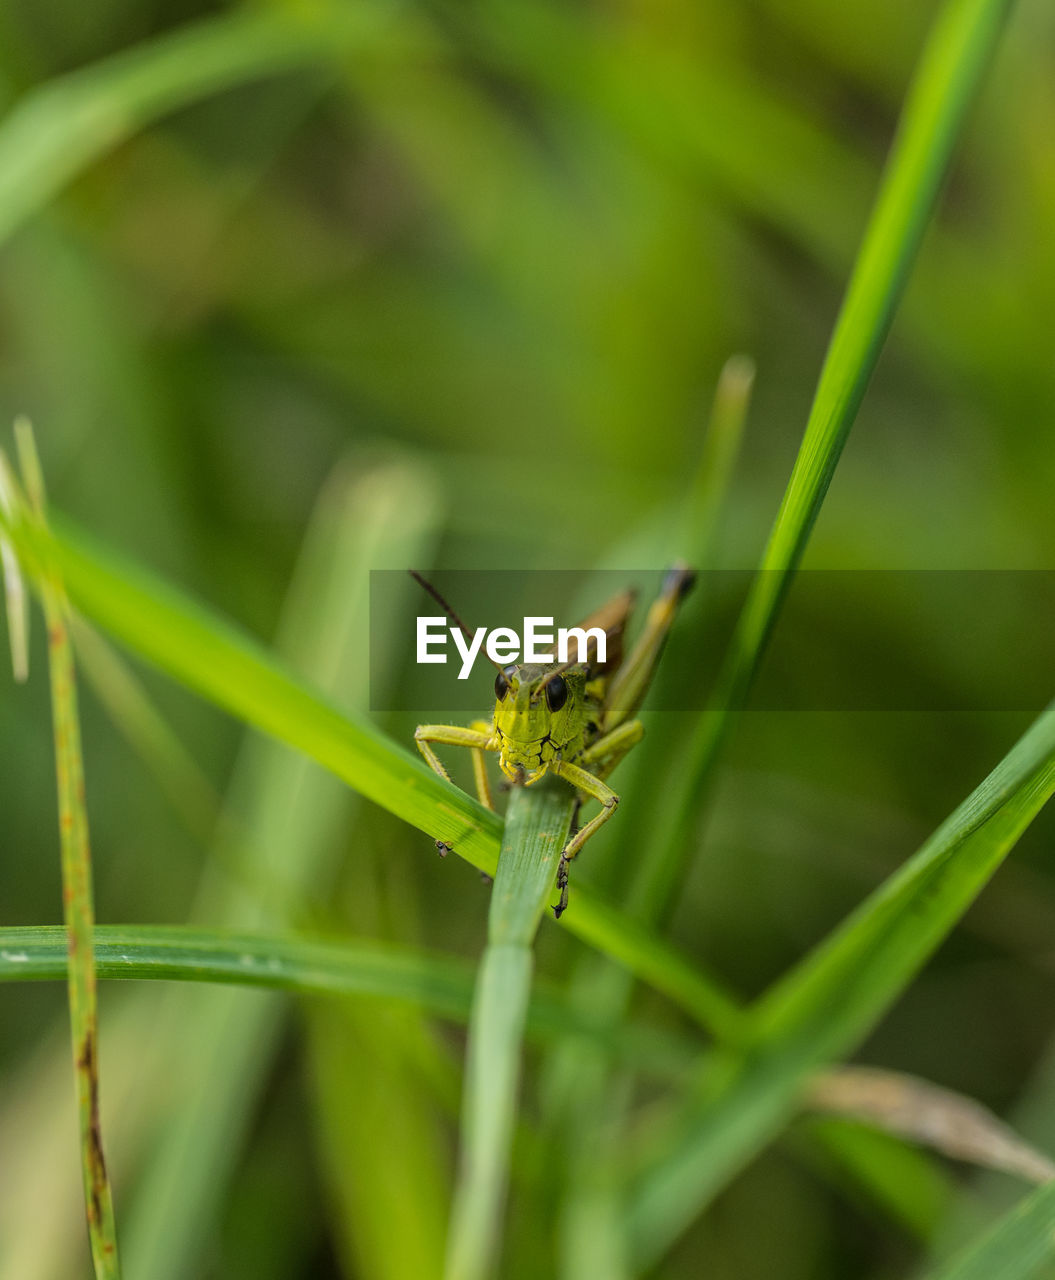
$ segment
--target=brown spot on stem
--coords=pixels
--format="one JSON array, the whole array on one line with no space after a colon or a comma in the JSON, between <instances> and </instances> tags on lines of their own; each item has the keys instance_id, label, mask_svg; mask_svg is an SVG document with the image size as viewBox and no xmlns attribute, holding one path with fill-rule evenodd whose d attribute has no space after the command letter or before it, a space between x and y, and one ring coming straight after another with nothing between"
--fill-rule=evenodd
<instances>
[{"instance_id":1,"label":"brown spot on stem","mask_svg":"<svg viewBox=\"0 0 1055 1280\"><path fill-rule=\"evenodd\" d=\"M90 1028L84 1036L76 1062L78 1069L88 1072L94 1078L94 1062L95 1058L94 1039Z\"/></svg>"},{"instance_id":2,"label":"brown spot on stem","mask_svg":"<svg viewBox=\"0 0 1055 1280\"><path fill-rule=\"evenodd\" d=\"M102 1144L99 1111L95 1032L93 1020L84 1035L77 1058L77 1067L87 1075L89 1096L88 1159L90 1190L90 1210L94 1222L99 1223L102 1217L101 1209L102 1197L107 1187L107 1174Z\"/></svg>"}]
</instances>

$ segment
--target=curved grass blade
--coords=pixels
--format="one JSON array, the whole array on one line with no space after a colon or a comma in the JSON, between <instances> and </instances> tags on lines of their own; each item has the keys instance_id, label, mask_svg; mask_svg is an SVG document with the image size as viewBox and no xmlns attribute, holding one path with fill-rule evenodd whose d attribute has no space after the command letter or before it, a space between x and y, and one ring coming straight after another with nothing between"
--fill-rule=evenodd
<instances>
[{"instance_id":1,"label":"curved grass blade","mask_svg":"<svg viewBox=\"0 0 1055 1280\"><path fill-rule=\"evenodd\" d=\"M495 874L502 821L465 793L437 776L420 759L393 742L364 718L340 710L236 627L143 570L99 548L67 521L54 518L47 535L4 519L0 511L0 528L6 532L27 574L37 580L53 560L74 605L129 648L225 711L314 758L361 794L436 839L441 839L484 874ZM722 988L656 936L630 922L614 908L605 905L579 881L574 911L567 912L560 923L674 1000L710 1030L735 1016L735 1007Z\"/></svg>"},{"instance_id":2,"label":"curved grass blade","mask_svg":"<svg viewBox=\"0 0 1055 1280\"><path fill-rule=\"evenodd\" d=\"M927 1273L926 1280L1004 1280L1027 1280L1039 1274L1041 1267L1055 1258L1055 1182L1043 1187L1021 1201L979 1240L945 1264Z\"/></svg>"},{"instance_id":3,"label":"curved grass blade","mask_svg":"<svg viewBox=\"0 0 1055 1280\"><path fill-rule=\"evenodd\" d=\"M547 780L530 788L514 787L509 801L503 845L491 898L487 942L478 972L470 1022L463 1107L460 1167L451 1218L445 1273L446 1280L483 1280L495 1272L516 1110L522 1044L533 971L532 942L553 887L558 857L568 835L574 803L573 793L562 783Z\"/></svg>"},{"instance_id":4,"label":"curved grass blade","mask_svg":"<svg viewBox=\"0 0 1055 1280\"><path fill-rule=\"evenodd\" d=\"M993 771L904 866L883 885L793 972L779 982L750 1012L751 1023L742 1051L716 1055L702 1084L702 1095L683 1115L637 1182L630 1211L639 1260L650 1261L665 1249L711 1197L782 1127L797 1105L806 1076L852 1050L892 1004L973 901L1055 790L1055 704L1048 708Z\"/></svg>"}]
</instances>

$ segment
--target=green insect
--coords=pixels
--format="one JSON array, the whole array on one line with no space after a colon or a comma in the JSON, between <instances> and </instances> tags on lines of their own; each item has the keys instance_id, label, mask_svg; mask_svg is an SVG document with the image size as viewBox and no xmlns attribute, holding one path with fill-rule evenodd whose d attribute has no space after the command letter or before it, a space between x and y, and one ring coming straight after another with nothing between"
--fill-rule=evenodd
<instances>
[{"instance_id":1,"label":"green insect","mask_svg":"<svg viewBox=\"0 0 1055 1280\"><path fill-rule=\"evenodd\" d=\"M580 806L592 798L601 804L601 811L571 835L560 856L557 876L560 898L553 912L558 919L568 904L568 864L614 812L621 798L604 781L624 756L643 737L643 724L633 717L643 701L678 606L694 581L694 572L679 564L669 571L659 596L650 608L641 637L628 657L623 660L623 636L636 600L633 591L623 591L581 623L582 630L596 629L606 634L606 662L598 663L596 640L590 644L585 662L546 665L514 664L499 669L495 681L496 702L492 722L476 721L469 726L420 725L414 738L430 768L449 781L449 776L431 744L467 747L471 750L476 790L482 805L495 809L483 753L496 752L502 773L514 784L530 786L550 771L575 788ZM473 635L434 588L416 573L412 574L470 640ZM445 855L448 846L437 845Z\"/></svg>"}]
</instances>

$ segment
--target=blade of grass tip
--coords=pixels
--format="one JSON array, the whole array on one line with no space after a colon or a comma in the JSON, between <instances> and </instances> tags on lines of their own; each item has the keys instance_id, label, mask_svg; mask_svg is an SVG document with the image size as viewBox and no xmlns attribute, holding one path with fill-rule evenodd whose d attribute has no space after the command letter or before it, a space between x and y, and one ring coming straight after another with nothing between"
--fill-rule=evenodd
<instances>
[{"instance_id":1,"label":"blade of grass tip","mask_svg":"<svg viewBox=\"0 0 1055 1280\"><path fill-rule=\"evenodd\" d=\"M297 13L234 13L194 23L37 87L18 103L0 126L0 244L85 168L139 129L187 104L252 80L315 66L332 67L340 57L354 51L382 51L399 43L393 19L382 10L328 6L314 12L308 7Z\"/></svg>"},{"instance_id":2,"label":"blade of grass tip","mask_svg":"<svg viewBox=\"0 0 1055 1280\"><path fill-rule=\"evenodd\" d=\"M363 795L435 838L441 839L480 871L493 876L497 861L501 821L464 792L444 780L360 716L340 710L234 626L140 568L94 545L88 536L53 515L48 533L6 520L0 510L0 530L8 535L30 580L35 582L54 559L73 604L147 661L234 716L314 758ZM575 909L562 916L562 925L629 967L704 1024L730 1006L716 986L655 935L637 928L581 885L576 892Z\"/></svg>"},{"instance_id":3,"label":"blade of grass tip","mask_svg":"<svg viewBox=\"0 0 1055 1280\"><path fill-rule=\"evenodd\" d=\"M926 1280L1005 1280L1026 1280L1039 1274L1041 1268L1055 1257L1055 1183L1050 1183L1026 1197L977 1241L952 1259L928 1273Z\"/></svg>"},{"instance_id":4,"label":"blade of grass tip","mask_svg":"<svg viewBox=\"0 0 1055 1280\"><path fill-rule=\"evenodd\" d=\"M779 1131L798 1105L806 1076L852 1050L892 1004L980 892L1055 789L1055 707L1050 705L994 770L899 871L890 878L796 969L776 984L750 1011L751 1025L742 1050L725 1053L701 1084L701 1093L674 1122L636 1181L630 1214L639 1262L653 1261L724 1184Z\"/></svg>"},{"instance_id":5,"label":"blade of grass tip","mask_svg":"<svg viewBox=\"0 0 1055 1280\"><path fill-rule=\"evenodd\" d=\"M3 574L7 622L14 680L22 684L28 679L29 665L29 613L27 607L25 585L13 547L6 537L0 536L0 568ZM0 506L9 520L14 517L16 496L9 475L9 466L5 462L0 468Z\"/></svg>"},{"instance_id":6,"label":"blade of grass tip","mask_svg":"<svg viewBox=\"0 0 1055 1280\"><path fill-rule=\"evenodd\" d=\"M747 355L735 354L726 361L720 372L696 473L689 490L690 498L686 505L677 547L668 559L683 559L700 569L714 564L714 546L717 527L725 506L735 467L740 454L746 420L756 373L755 362Z\"/></svg>"},{"instance_id":7,"label":"blade of grass tip","mask_svg":"<svg viewBox=\"0 0 1055 1280\"><path fill-rule=\"evenodd\" d=\"M85 805L83 764L72 649L66 622L67 607L60 578L51 575L42 582L42 597L47 631L58 795L64 911L68 944L68 995L76 1077L82 1165L88 1229L95 1274L98 1280L117 1280L120 1275L112 1194L103 1149L99 1104L98 1029L93 929L94 918L88 821ZM27 517L42 523L45 519L45 489L32 431L26 419L15 422L16 443L30 506Z\"/></svg>"},{"instance_id":8,"label":"blade of grass tip","mask_svg":"<svg viewBox=\"0 0 1055 1280\"><path fill-rule=\"evenodd\" d=\"M894 316L965 117L990 60L1010 5L1010 0L950 0L939 15L906 98L893 147L820 374L804 436L772 531L717 682L713 708L705 713L681 765L674 793L694 797L694 804L666 809L651 837L661 854L640 869L629 898L652 918L670 898L689 850L700 794L704 792L730 727L730 713L745 701L795 571L801 559Z\"/></svg>"},{"instance_id":9,"label":"blade of grass tip","mask_svg":"<svg viewBox=\"0 0 1055 1280\"><path fill-rule=\"evenodd\" d=\"M547 779L532 788L514 787L509 800L504 839L491 899L487 942L478 972L469 1029L458 1176L450 1223L445 1280L483 1280L494 1273L499 1249L517 1101L522 1043L533 970L532 944L542 913L552 893L558 858L570 826L574 797L565 785Z\"/></svg>"}]
</instances>

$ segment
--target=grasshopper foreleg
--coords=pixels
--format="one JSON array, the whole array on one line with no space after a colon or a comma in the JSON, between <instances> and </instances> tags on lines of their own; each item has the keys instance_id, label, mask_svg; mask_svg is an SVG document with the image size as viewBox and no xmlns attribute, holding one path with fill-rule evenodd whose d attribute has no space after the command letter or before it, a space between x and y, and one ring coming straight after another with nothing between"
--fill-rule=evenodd
<instances>
[{"instance_id":1,"label":"grasshopper foreleg","mask_svg":"<svg viewBox=\"0 0 1055 1280\"><path fill-rule=\"evenodd\" d=\"M471 750L474 778L478 798L485 807L493 811L494 807L490 783L487 776L484 752L498 750L499 742L490 725L483 721L476 721L468 728L446 725L420 725L415 732L415 741L422 755L433 771L446 780L451 781L449 774L433 749L431 743L467 747ZM441 858L451 851L451 846L437 839L436 846Z\"/></svg>"}]
</instances>

